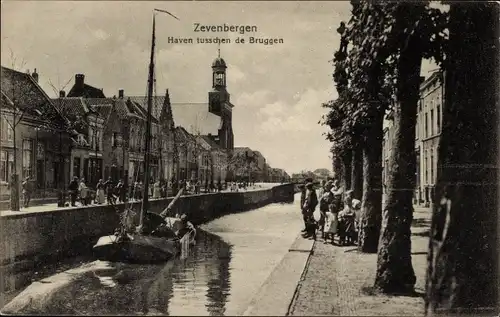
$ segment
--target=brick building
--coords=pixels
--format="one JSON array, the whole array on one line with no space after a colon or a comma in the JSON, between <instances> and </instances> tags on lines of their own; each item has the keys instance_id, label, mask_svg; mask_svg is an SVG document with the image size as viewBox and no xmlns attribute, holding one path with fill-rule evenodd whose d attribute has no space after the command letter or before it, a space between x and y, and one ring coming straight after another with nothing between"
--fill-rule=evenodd
<instances>
[{"instance_id":1,"label":"brick building","mask_svg":"<svg viewBox=\"0 0 500 317\"><path fill-rule=\"evenodd\" d=\"M35 189L33 197L55 197L57 188L64 188L69 181L69 162L71 147L69 128L67 122L47 95L38 84L38 73L24 73L1 66L1 91L2 95L0 107L1 115L0 184L2 200L9 199L10 195L9 185L14 171L14 165L20 180L19 185L27 176L32 180Z\"/></svg>"}]
</instances>

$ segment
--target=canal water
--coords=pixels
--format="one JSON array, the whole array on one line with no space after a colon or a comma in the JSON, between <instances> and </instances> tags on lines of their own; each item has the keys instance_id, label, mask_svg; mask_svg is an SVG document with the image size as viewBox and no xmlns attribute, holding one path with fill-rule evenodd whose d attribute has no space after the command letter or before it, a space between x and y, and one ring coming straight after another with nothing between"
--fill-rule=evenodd
<instances>
[{"instance_id":1,"label":"canal water","mask_svg":"<svg viewBox=\"0 0 500 317\"><path fill-rule=\"evenodd\" d=\"M80 265L94 268L72 277L72 281L52 292L49 296L44 296L43 303L37 303L28 310L17 313L43 314L100 315L242 315L267 278L286 253L301 229L302 223L298 203L299 199L296 195L294 204L273 204L254 210L222 217L200 227L198 242L185 259L179 259L158 265L136 265L96 261Z\"/></svg>"}]
</instances>

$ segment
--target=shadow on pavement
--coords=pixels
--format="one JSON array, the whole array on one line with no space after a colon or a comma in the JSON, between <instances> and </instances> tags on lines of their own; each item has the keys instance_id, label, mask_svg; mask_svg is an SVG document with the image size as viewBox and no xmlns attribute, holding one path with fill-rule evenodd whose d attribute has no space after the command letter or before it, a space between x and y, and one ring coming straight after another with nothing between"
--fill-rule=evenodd
<instances>
[{"instance_id":1,"label":"shadow on pavement","mask_svg":"<svg viewBox=\"0 0 500 317\"><path fill-rule=\"evenodd\" d=\"M385 294L381 293L378 291L373 287L362 287L361 289L361 293L365 295L371 296L375 296L379 295L386 296L388 295L395 296L417 297L424 298L425 294L423 292L419 291L414 291L407 293L401 293Z\"/></svg>"}]
</instances>

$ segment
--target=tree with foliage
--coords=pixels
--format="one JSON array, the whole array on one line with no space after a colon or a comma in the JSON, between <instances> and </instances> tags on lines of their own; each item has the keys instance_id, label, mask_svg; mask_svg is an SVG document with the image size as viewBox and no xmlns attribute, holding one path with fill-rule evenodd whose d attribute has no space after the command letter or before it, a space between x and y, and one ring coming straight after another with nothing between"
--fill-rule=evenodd
<instances>
[{"instance_id":1,"label":"tree with foliage","mask_svg":"<svg viewBox=\"0 0 500 317\"><path fill-rule=\"evenodd\" d=\"M360 30L368 32L363 44L366 48L371 47L364 63L368 65L378 58L386 60L384 67L393 89L395 98L394 109L394 132L393 149L389 162L389 174L387 188L387 199L383 215L383 222L378 253L377 270L374 288L385 293L403 293L412 292L416 279L411 260L411 225L413 217L412 199L415 182L416 159L414 150L415 146L415 136L416 114L419 97L421 62L423 58L433 57L440 63L444 27L446 27L446 16L437 9L430 8L427 3L392 2L379 4L365 3L357 6Z\"/></svg>"},{"instance_id":2,"label":"tree with foliage","mask_svg":"<svg viewBox=\"0 0 500 317\"><path fill-rule=\"evenodd\" d=\"M446 20L439 10L430 8L427 3L391 3L353 2L353 16L349 24L349 40L353 45L346 62L336 64L336 73L347 73L349 89L339 92L339 97L335 103L341 105L329 113L330 126L342 128L332 133L334 137L360 136L364 142L366 174L363 217L361 235L361 249L366 242L366 249L375 249L377 244L372 242L377 235L376 223L381 197L376 191L381 189L379 176L382 131L380 125L385 110L391 106L391 99L393 95L394 125L395 134L392 154L389 163L389 170L387 204L384 210L382 228L378 251L377 271L375 285L377 290L387 293L396 293L412 291L416 280L411 260L411 234L410 229L413 216L412 198L415 181L416 160L414 151L415 139L416 110L419 97L420 73L422 58L431 56L440 61L439 49Z\"/></svg>"},{"instance_id":3,"label":"tree with foliage","mask_svg":"<svg viewBox=\"0 0 500 317\"><path fill-rule=\"evenodd\" d=\"M334 128L333 134L344 136L349 142L340 143L341 147L350 147L350 164L352 172L348 170L343 173L350 177L351 186L355 197L362 198L363 204L359 248L363 252L377 252L378 240L381 221L381 205L382 201L381 184L382 129L384 112L389 107L392 92L390 83L385 70L385 58L373 58L370 43L366 41L367 35L365 28L368 19L363 19L361 7L358 3L353 3L352 17L348 25L346 40L351 44L351 48L347 55L342 54L342 49L336 53L334 75L340 95L329 114L329 125ZM372 25L371 35L381 34L383 25ZM348 85L347 89L340 85ZM335 124L341 128L335 128ZM344 156L344 167L346 164Z\"/></svg>"},{"instance_id":4,"label":"tree with foliage","mask_svg":"<svg viewBox=\"0 0 500 317\"><path fill-rule=\"evenodd\" d=\"M258 172L257 159L254 155L250 155L246 152L234 152L232 156L227 165L229 170L234 173L235 177L246 178L250 183L252 178L251 175Z\"/></svg>"},{"instance_id":5,"label":"tree with foliage","mask_svg":"<svg viewBox=\"0 0 500 317\"><path fill-rule=\"evenodd\" d=\"M472 4L450 3L449 45L446 51L445 71L445 94L443 112L443 123L440 140L435 201L429 247L426 295L426 315L495 315L499 314L498 289L499 282L498 275L498 194L499 113L498 104L499 70L498 49L498 26L499 8L498 3L478 3Z\"/></svg>"},{"instance_id":6,"label":"tree with foliage","mask_svg":"<svg viewBox=\"0 0 500 317\"><path fill-rule=\"evenodd\" d=\"M379 36L387 26L377 21L368 19L364 15L363 6L358 3L353 2L352 17L348 27L349 39L352 44L352 48L349 53L348 66L350 73L350 92L349 97L357 107L351 109L351 120L353 128L361 135L359 148L355 155L360 156L353 160L353 164L361 163L361 167L354 165L353 170L362 170L362 210L360 231L358 244L360 252L377 253L381 223L382 205L382 193L381 189L383 124L384 113L391 105L392 94L391 75L387 68L387 60L384 54L373 56L373 47L367 38ZM358 176L353 172L352 182L359 183ZM353 188L360 187L354 184ZM354 195L361 196L359 192Z\"/></svg>"}]
</instances>

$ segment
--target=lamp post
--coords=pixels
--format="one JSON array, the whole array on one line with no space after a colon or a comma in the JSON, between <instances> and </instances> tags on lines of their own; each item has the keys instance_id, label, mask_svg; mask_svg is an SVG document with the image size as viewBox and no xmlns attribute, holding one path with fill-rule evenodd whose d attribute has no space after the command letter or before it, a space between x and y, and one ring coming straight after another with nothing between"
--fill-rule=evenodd
<instances>
[{"instance_id":1,"label":"lamp post","mask_svg":"<svg viewBox=\"0 0 500 317\"><path fill-rule=\"evenodd\" d=\"M59 132L59 163L60 161L59 169L58 182L59 186L58 201L58 207L64 207L64 203L65 201L63 185L64 181L64 172L65 164L64 159L62 153L62 132Z\"/></svg>"}]
</instances>

